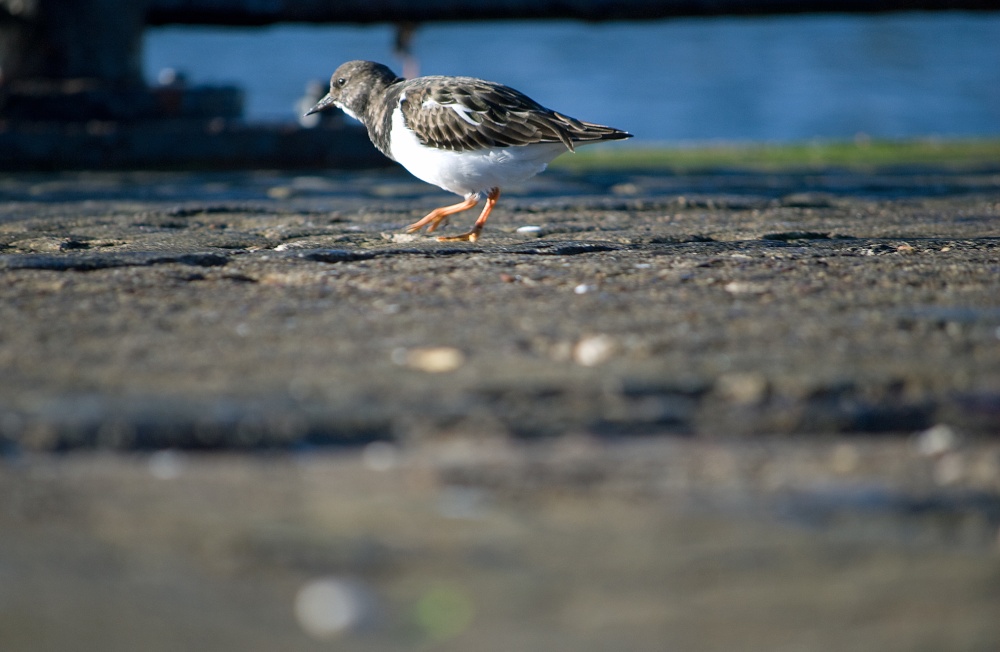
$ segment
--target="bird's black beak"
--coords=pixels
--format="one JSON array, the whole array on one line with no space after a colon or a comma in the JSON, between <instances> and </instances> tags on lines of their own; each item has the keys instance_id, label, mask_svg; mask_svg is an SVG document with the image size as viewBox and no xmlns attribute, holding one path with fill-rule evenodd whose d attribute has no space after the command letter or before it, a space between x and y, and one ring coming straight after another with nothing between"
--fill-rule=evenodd
<instances>
[{"instance_id":1,"label":"bird's black beak","mask_svg":"<svg viewBox=\"0 0 1000 652\"><path fill-rule=\"evenodd\" d=\"M328 92L324 97L317 102L308 112L304 114L306 116L323 111L334 105L334 100Z\"/></svg>"}]
</instances>

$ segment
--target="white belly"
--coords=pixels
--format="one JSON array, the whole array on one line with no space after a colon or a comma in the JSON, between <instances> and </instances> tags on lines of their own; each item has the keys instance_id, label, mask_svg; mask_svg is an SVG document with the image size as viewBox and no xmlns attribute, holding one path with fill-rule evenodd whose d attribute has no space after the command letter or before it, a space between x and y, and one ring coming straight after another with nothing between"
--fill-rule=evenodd
<instances>
[{"instance_id":1,"label":"white belly","mask_svg":"<svg viewBox=\"0 0 1000 652\"><path fill-rule=\"evenodd\" d=\"M397 107L392 114L391 148L392 157L416 177L454 193L465 196L485 193L494 188L501 188L508 184L522 182L543 171L549 162L567 150L562 143L545 143L532 145L494 148L479 151L459 152L440 150L422 145L413 133L405 127L401 111Z\"/></svg>"}]
</instances>

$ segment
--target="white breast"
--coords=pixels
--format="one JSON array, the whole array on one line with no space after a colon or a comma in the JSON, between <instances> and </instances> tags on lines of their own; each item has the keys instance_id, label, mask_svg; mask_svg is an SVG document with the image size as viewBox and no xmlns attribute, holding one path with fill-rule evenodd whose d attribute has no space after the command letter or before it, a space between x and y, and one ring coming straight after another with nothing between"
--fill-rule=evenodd
<instances>
[{"instance_id":1,"label":"white breast","mask_svg":"<svg viewBox=\"0 0 1000 652\"><path fill-rule=\"evenodd\" d=\"M562 143L544 143L522 146L502 147L466 152L445 151L422 145L417 138L405 125L401 110L397 105L391 119L390 150L393 158L414 175L422 180L463 196L483 194L496 187L502 188L508 184L522 182L544 170L549 162L567 150Z\"/></svg>"},{"instance_id":2,"label":"white breast","mask_svg":"<svg viewBox=\"0 0 1000 652\"><path fill-rule=\"evenodd\" d=\"M350 109L338 101L334 101L334 105L340 109L345 113L352 118L356 120L361 121L361 119Z\"/></svg>"}]
</instances>

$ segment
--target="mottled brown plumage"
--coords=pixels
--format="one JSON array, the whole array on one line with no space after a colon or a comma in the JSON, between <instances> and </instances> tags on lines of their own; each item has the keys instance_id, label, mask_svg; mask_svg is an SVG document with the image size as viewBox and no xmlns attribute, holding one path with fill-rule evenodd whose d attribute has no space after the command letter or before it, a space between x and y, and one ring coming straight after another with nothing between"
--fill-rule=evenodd
<instances>
[{"instance_id":1,"label":"mottled brown plumage","mask_svg":"<svg viewBox=\"0 0 1000 652\"><path fill-rule=\"evenodd\" d=\"M417 136L423 144L451 151L464 151L494 147L522 146L538 143L563 143L570 152L575 150L574 143L629 138L627 133L609 127L583 122L548 109L518 91L504 85L468 77L429 76L405 82L400 104L407 125Z\"/></svg>"}]
</instances>

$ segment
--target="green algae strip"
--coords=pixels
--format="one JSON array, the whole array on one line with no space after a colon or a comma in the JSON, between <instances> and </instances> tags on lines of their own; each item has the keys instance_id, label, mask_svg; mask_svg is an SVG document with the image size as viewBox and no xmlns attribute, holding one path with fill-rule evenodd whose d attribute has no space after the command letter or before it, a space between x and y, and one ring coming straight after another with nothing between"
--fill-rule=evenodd
<instances>
[{"instance_id":1,"label":"green algae strip","mask_svg":"<svg viewBox=\"0 0 1000 652\"><path fill-rule=\"evenodd\" d=\"M860 170L893 167L922 166L953 169L1000 168L1000 139L953 140L941 139L926 139L899 141L859 139L855 141L816 141L789 144L711 143L697 145L603 145L582 149L573 155L562 156L552 163L553 168L582 171L593 169L620 169L665 170L680 172L739 169L765 171L830 168L834 167Z\"/></svg>"}]
</instances>

